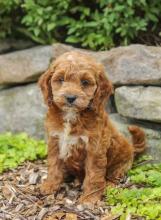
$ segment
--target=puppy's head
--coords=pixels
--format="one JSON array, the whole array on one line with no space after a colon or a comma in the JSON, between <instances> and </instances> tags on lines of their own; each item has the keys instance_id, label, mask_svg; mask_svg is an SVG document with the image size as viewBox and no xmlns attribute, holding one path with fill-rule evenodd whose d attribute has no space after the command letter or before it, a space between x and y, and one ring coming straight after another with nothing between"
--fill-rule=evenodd
<instances>
[{"instance_id":1,"label":"puppy's head","mask_svg":"<svg viewBox=\"0 0 161 220\"><path fill-rule=\"evenodd\" d=\"M87 55L83 53L73 52L68 52L58 57L55 61L45 73L40 77L39 84L43 93L45 102L49 107L55 105L63 111L67 112L71 110L77 112L90 108L97 111L99 107L104 105L106 101L112 92L112 85L110 81L105 77L104 69L102 65L97 63L94 59Z\"/></svg>"}]
</instances>

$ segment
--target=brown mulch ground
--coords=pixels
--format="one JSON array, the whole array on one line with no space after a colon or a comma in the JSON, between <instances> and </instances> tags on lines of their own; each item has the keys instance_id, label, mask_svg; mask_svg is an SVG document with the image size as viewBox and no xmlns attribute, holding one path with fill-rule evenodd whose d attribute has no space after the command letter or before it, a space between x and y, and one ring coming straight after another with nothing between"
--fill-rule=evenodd
<instances>
[{"instance_id":1,"label":"brown mulch ground","mask_svg":"<svg viewBox=\"0 0 161 220\"><path fill-rule=\"evenodd\" d=\"M80 196L81 192L80 186L79 186L73 181L69 183L64 183L61 188L59 192L55 194L47 196L43 196L40 194L38 185L46 178L47 172L46 166L44 161L37 161L35 162L27 162L17 168L10 171L4 173L0 175L0 220L60 220L66 219L67 220L87 219L96 220L109 220L116 219L116 217L110 217L108 208L104 202L100 202L97 206L84 206L77 203L77 198Z\"/></svg>"}]
</instances>

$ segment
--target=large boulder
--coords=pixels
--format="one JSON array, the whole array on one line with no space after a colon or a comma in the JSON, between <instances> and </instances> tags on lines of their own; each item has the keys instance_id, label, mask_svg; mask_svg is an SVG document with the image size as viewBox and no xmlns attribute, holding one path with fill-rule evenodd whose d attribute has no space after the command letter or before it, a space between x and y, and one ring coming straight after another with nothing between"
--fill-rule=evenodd
<instances>
[{"instance_id":1,"label":"large boulder","mask_svg":"<svg viewBox=\"0 0 161 220\"><path fill-rule=\"evenodd\" d=\"M30 84L30 85L15 87L8 89L0 91L0 133L8 131L11 131L15 133L18 132L26 132L30 135L35 137L40 138L44 137L44 118L46 109L43 103L42 96L40 90L37 85L38 84Z\"/></svg>"},{"instance_id":2,"label":"large boulder","mask_svg":"<svg viewBox=\"0 0 161 220\"><path fill-rule=\"evenodd\" d=\"M53 54L53 50L52 46L39 46L37 47L36 47L20 51L10 53L6 54L0 55L0 85L13 84L31 82L36 81L40 75L41 74L47 69L51 61Z\"/></svg>"},{"instance_id":3,"label":"large boulder","mask_svg":"<svg viewBox=\"0 0 161 220\"><path fill-rule=\"evenodd\" d=\"M161 134L160 129L161 131L161 125L157 124L140 121L132 120L134 119L129 119L125 117L123 117L116 113L117 114L110 114L110 117L112 121L115 125L117 129L129 139L129 141L131 140L131 136L128 130L128 126L134 124L132 125L136 125L142 128L144 131L146 135L146 142L147 148L146 153L152 156L154 160L156 160L160 161L161 159Z\"/></svg>"},{"instance_id":4,"label":"large boulder","mask_svg":"<svg viewBox=\"0 0 161 220\"><path fill-rule=\"evenodd\" d=\"M41 46L32 48L3 55L0 55L0 85L18 83L23 83L27 82L36 81L41 73L45 71L48 67L50 63L51 59L56 59L60 55L66 52L73 50L82 51L89 54L93 56L100 62L104 65L109 77L115 85L134 85L138 84L143 85L161 85L161 47L155 47L140 45L133 45L124 47L120 47L112 49L108 51L103 51L97 52L86 50L76 48L62 44L57 43L52 46Z\"/></svg>"},{"instance_id":5,"label":"large boulder","mask_svg":"<svg viewBox=\"0 0 161 220\"><path fill-rule=\"evenodd\" d=\"M133 45L122 47L115 48L108 51L96 52L74 48L74 47L61 44L53 44L54 52L54 58L55 58L64 53L73 50L84 51L82 52L88 53L92 55L100 62L104 65L109 77L115 85L134 85L138 84L143 85L161 85L161 47L156 47L141 45Z\"/></svg>"},{"instance_id":6,"label":"large boulder","mask_svg":"<svg viewBox=\"0 0 161 220\"><path fill-rule=\"evenodd\" d=\"M148 86L150 87L136 86L132 87L128 86L123 86L121 87L116 89L115 92L115 101L117 109L117 110L121 115L126 116L132 118L146 120L157 122L161 122L161 89L160 87L156 87Z\"/></svg>"}]
</instances>

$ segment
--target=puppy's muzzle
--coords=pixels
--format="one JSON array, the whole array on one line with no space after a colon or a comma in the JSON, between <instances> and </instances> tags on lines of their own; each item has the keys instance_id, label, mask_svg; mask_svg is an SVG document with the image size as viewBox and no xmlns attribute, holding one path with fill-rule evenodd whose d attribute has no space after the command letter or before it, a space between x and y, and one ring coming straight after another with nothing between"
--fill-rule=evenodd
<instances>
[{"instance_id":1,"label":"puppy's muzzle","mask_svg":"<svg viewBox=\"0 0 161 220\"><path fill-rule=\"evenodd\" d=\"M73 104L75 101L77 97L78 96L72 95L66 95L65 97L68 104Z\"/></svg>"}]
</instances>

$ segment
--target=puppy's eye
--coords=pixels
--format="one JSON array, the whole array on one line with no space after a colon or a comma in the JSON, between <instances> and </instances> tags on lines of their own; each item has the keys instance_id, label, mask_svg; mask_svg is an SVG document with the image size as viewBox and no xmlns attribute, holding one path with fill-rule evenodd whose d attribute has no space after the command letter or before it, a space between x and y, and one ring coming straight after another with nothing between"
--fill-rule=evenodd
<instances>
[{"instance_id":1,"label":"puppy's eye","mask_svg":"<svg viewBox=\"0 0 161 220\"><path fill-rule=\"evenodd\" d=\"M85 87L91 84L90 83L88 80L81 80L82 87L83 86Z\"/></svg>"},{"instance_id":2,"label":"puppy's eye","mask_svg":"<svg viewBox=\"0 0 161 220\"><path fill-rule=\"evenodd\" d=\"M62 83L63 81L64 83L64 77L60 77L59 79L58 77L58 82Z\"/></svg>"}]
</instances>

